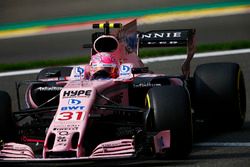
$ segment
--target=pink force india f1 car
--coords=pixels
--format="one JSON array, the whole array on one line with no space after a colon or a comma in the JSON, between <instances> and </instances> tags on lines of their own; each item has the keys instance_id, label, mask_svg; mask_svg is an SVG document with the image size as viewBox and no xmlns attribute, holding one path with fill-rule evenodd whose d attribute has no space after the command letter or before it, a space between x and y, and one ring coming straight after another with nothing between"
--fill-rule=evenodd
<instances>
[{"instance_id":1,"label":"pink force india f1 car","mask_svg":"<svg viewBox=\"0 0 250 167\"><path fill-rule=\"evenodd\" d=\"M189 76L189 67L194 51L195 29L159 30L141 33L137 31L136 19L126 24L114 23L94 24L93 28L104 29L104 32L96 32L92 34L92 45L84 45L91 48L91 56L89 64L71 67L55 67L43 69L37 76L35 81L16 82L19 111L12 113L10 96L4 91L0 91L0 137L1 141L0 162L21 161L47 161L72 159L99 159L130 158L142 156L164 156L168 158L184 158L188 156L192 148L194 127L198 121L212 127L239 128L244 124L246 108L246 100L244 80L242 72L239 65L234 63L212 63L199 65L196 69L193 76ZM183 75L177 76L169 76L165 74L155 74L145 66L138 56L138 48L147 47L179 47L187 46L187 57L182 67ZM26 84L25 97L25 110L22 106L20 91Z\"/></svg>"}]
</instances>

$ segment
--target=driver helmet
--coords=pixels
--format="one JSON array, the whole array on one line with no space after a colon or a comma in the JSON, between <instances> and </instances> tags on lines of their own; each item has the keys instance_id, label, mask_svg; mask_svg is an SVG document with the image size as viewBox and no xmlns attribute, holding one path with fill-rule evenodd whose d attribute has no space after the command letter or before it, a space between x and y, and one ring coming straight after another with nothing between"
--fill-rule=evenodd
<instances>
[{"instance_id":1,"label":"driver helmet","mask_svg":"<svg viewBox=\"0 0 250 167\"><path fill-rule=\"evenodd\" d=\"M100 52L98 53L97 53L91 57L90 66L91 66L90 70L90 74L93 79L100 78L116 78L118 74L117 73L118 66L116 61L114 57L109 53L105 52Z\"/></svg>"}]
</instances>

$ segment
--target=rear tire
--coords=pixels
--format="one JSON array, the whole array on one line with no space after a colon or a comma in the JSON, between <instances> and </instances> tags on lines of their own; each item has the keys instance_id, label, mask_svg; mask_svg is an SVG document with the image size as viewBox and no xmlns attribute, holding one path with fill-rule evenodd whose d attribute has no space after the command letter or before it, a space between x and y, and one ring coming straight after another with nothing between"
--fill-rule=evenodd
<instances>
[{"instance_id":1,"label":"rear tire","mask_svg":"<svg viewBox=\"0 0 250 167\"><path fill-rule=\"evenodd\" d=\"M16 127L13 121L12 116L11 103L11 99L8 93L4 91L0 91L0 140L2 140L5 142L12 142L17 140L17 134Z\"/></svg>"},{"instance_id":2,"label":"rear tire","mask_svg":"<svg viewBox=\"0 0 250 167\"><path fill-rule=\"evenodd\" d=\"M167 158L179 159L186 158L192 150L193 134L192 116L191 112L189 95L187 91L184 87L176 86L165 86L161 87L155 87L150 89L147 95L147 102L150 109L149 118L147 124L147 129L150 130L155 131L170 130L171 141L170 148L166 153Z\"/></svg>"},{"instance_id":3,"label":"rear tire","mask_svg":"<svg viewBox=\"0 0 250 167\"><path fill-rule=\"evenodd\" d=\"M210 127L216 127L214 128L222 127L224 130L225 128L236 129L241 128L245 120L246 108L246 96L244 80L243 74L241 70L239 65L234 63L210 63L198 66L194 74L194 109L197 116L204 119Z\"/></svg>"}]
</instances>

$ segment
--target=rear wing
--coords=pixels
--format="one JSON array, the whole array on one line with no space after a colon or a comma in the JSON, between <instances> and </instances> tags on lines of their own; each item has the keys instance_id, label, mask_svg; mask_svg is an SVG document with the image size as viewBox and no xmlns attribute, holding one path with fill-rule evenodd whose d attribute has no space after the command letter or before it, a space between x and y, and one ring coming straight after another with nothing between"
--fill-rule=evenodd
<instances>
[{"instance_id":1,"label":"rear wing","mask_svg":"<svg viewBox=\"0 0 250 167\"><path fill-rule=\"evenodd\" d=\"M144 33L140 33L139 36L139 46L140 48L145 47L172 47L187 46L189 38L190 39L192 39L195 34L195 29L179 29L175 30L159 30L151 31Z\"/></svg>"}]
</instances>

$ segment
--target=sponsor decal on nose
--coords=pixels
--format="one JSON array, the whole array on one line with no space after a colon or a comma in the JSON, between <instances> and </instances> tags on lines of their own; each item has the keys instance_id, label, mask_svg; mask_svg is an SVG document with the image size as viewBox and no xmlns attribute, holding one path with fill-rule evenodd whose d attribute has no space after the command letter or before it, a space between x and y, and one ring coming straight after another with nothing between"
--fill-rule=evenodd
<instances>
[{"instance_id":1,"label":"sponsor decal on nose","mask_svg":"<svg viewBox=\"0 0 250 167\"><path fill-rule=\"evenodd\" d=\"M68 102L69 105L78 105L82 102L80 100L76 99L69 99Z\"/></svg>"}]
</instances>

